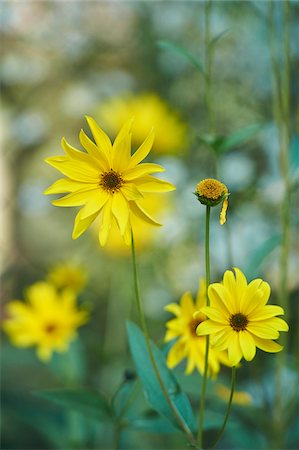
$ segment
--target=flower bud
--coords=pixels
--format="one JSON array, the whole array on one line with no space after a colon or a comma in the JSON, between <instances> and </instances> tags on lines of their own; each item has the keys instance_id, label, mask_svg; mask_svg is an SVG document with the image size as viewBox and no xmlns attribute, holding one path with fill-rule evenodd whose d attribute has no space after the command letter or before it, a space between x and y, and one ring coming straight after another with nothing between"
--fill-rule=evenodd
<instances>
[{"instance_id":1,"label":"flower bud","mask_svg":"<svg viewBox=\"0 0 299 450\"><path fill-rule=\"evenodd\" d=\"M197 184L195 194L198 200L203 204L207 206L213 207L223 202L222 210L220 216L220 224L223 225L226 221L226 213L228 206L228 198L229 194L227 186L221 182L215 179L209 178L201 181Z\"/></svg>"}]
</instances>

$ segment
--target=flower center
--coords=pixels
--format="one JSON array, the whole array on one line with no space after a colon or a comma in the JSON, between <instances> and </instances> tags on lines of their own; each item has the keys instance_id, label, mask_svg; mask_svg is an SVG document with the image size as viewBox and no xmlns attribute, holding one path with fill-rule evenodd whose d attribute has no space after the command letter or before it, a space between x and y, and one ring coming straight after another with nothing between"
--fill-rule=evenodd
<instances>
[{"instance_id":1,"label":"flower center","mask_svg":"<svg viewBox=\"0 0 299 450\"><path fill-rule=\"evenodd\" d=\"M45 326L45 329L46 333L51 334L57 329L57 325L55 324L49 324Z\"/></svg>"},{"instance_id":2,"label":"flower center","mask_svg":"<svg viewBox=\"0 0 299 450\"><path fill-rule=\"evenodd\" d=\"M198 337L196 333L196 330L198 326L202 321L203 320L197 319L193 319L189 322L189 326L190 330L192 336L197 337Z\"/></svg>"},{"instance_id":3,"label":"flower center","mask_svg":"<svg viewBox=\"0 0 299 450\"><path fill-rule=\"evenodd\" d=\"M120 187L123 185L124 181L120 175L120 174L116 172L112 169L109 170L111 171L107 172L106 172L101 175L101 179L99 185L105 190L111 193L114 193L120 190Z\"/></svg>"},{"instance_id":4,"label":"flower center","mask_svg":"<svg viewBox=\"0 0 299 450\"><path fill-rule=\"evenodd\" d=\"M201 196L211 200L216 200L221 197L224 193L227 193L227 189L225 185L216 179L209 178L203 180L199 183L198 184L196 188L196 193Z\"/></svg>"},{"instance_id":5,"label":"flower center","mask_svg":"<svg viewBox=\"0 0 299 450\"><path fill-rule=\"evenodd\" d=\"M245 330L248 323L248 319L247 318L244 314L240 313L235 314L231 315L230 320L230 326L237 332Z\"/></svg>"}]
</instances>

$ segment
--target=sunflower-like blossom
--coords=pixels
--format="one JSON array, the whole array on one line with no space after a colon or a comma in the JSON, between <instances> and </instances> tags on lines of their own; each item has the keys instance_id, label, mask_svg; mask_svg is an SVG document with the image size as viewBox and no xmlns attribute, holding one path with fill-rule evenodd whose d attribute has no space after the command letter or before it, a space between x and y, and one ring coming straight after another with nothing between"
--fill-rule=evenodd
<instances>
[{"instance_id":1,"label":"sunflower-like blossom","mask_svg":"<svg viewBox=\"0 0 299 450\"><path fill-rule=\"evenodd\" d=\"M67 351L70 343L77 335L76 329L88 321L88 315L87 311L78 309L76 303L76 297L73 291L69 289L58 292L54 286L49 283L43 282L38 282L29 287L26 292L26 301L13 300L8 303L6 309L8 316L4 321L3 328L10 338L11 341L15 346L24 348L36 346L37 350L37 355L42 361L46 362L50 360L53 352L56 351L62 353Z\"/></svg>"},{"instance_id":2,"label":"sunflower-like blossom","mask_svg":"<svg viewBox=\"0 0 299 450\"><path fill-rule=\"evenodd\" d=\"M230 270L225 272L222 283L214 283L209 286L208 291L210 306L201 308L194 316L195 319L204 313L209 318L198 326L196 332L198 336L211 335L211 347L219 351L228 350L228 355L231 366L237 365L243 357L249 362L254 358L257 348L267 352L279 352L284 348L272 339L278 339L280 331L288 331L288 324L282 319L275 316L284 314L284 309L276 305L267 305L270 294L270 285L261 279L255 279L248 284L245 276L240 269L235 268L234 273Z\"/></svg>"},{"instance_id":3,"label":"sunflower-like blossom","mask_svg":"<svg viewBox=\"0 0 299 450\"><path fill-rule=\"evenodd\" d=\"M165 324L167 329L165 337L166 342L174 341L169 351L167 358L167 364L170 369L176 366L184 359L187 359L186 374L191 374L196 368L202 375L204 371L206 344L206 337L200 337L196 335L196 327L207 318L203 313L198 314L194 320L193 316L195 312L206 304L206 286L204 281L201 281L195 302L190 292L184 293L180 300L180 304L174 303L168 304L165 309L176 316ZM208 367L209 374L214 378L220 370L220 362L229 366L227 352L219 352L210 348L209 354Z\"/></svg>"},{"instance_id":4,"label":"sunflower-like blossom","mask_svg":"<svg viewBox=\"0 0 299 450\"><path fill-rule=\"evenodd\" d=\"M49 282L54 284L58 289L68 289L73 290L76 294L82 291L86 284L87 278L86 272L83 267L73 264L65 262L67 263L59 263L54 266L49 270L48 277Z\"/></svg>"},{"instance_id":5,"label":"sunflower-like blossom","mask_svg":"<svg viewBox=\"0 0 299 450\"><path fill-rule=\"evenodd\" d=\"M149 193L157 193L175 190L174 186L166 181L156 178L150 175L165 170L162 166L152 163L141 163L148 155L152 147L154 139L153 129L139 148L131 156L131 128L133 120L129 120L121 129L113 143L92 117L86 117L89 126L94 139L94 143L81 129L79 136L80 143L86 151L80 151L68 144L66 140L62 138L62 147L67 155L47 158L46 162L61 172L66 177L58 180L46 190L45 194L69 193L63 197L52 202L55 206L83 206L76 215L72 236L74 240L83 234L95 219L100 215L99 241L102 246L106 244L112 223L115 220L126 243L130 244L131 228L130 216L134 214L145 222L155 226L161 225L145 211L140 204L140 200Z\"/></svg>"}]
</instances>

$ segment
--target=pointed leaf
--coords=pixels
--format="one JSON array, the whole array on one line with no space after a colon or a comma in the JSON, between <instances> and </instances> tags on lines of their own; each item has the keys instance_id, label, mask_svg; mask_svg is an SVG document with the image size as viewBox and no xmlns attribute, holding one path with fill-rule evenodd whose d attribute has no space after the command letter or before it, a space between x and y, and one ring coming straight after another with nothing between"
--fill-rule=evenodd
<instances>
[{"instance_id":1,"label":"pointed leaf","mask_svg":"<svg viewBox=\"0 0 299 450\"><path fill-rule=\"evenodd\" d=\"M171 42L167 41L157 41L157 45L159 48L172 51L182 56L187 60L195 67L205 76L205 72L202 64L200 60L186 49Z\"/></svg>"},{"instance_id":2,"label":"pointed leaf","mask_svg":"<svg viewBox=\"0 0 299 450\"><path fill-rule=\"evenodd\" d=\"M223 152L234 148L248 141L260 131L264 127L260 124L256 123L257 124L252 124L238 130L232 133L223 139L219 140L219 145L215 146L215 150L219 152Z\"/></svg>"},{"instance_id":3,"label":"pointed leaf","mask_svg":"<svg viewBox=\"0 0 299 450\"><path fill-rule=\"evenodd\" d=\"M215 48L215 46L223 39L228 36L231 32L231 30L230 29L226 29L218 34L211 40L209 44L210 48L216 49Z\"/></svg>"},{"instance_id":4,"label":"pointed leaf","mask_svg":"<svg viewBox=\"0 0 299 450\"><path fill-rule=\"evenodd\" d=\"M144 336L138 326L131 322L127 322L127 329L129 340L129 345L136 369L142 383L147 400L154 409L169 420L175 427L179 427L177 421L165 398L152 365ZM164 356L160 350L151 342L152 351L162 379L169 396L181 418L190 430L194 430L194 423L192 409L188 397L182 391L173 373L166 365Z\"/></svg>"}]
</instances>

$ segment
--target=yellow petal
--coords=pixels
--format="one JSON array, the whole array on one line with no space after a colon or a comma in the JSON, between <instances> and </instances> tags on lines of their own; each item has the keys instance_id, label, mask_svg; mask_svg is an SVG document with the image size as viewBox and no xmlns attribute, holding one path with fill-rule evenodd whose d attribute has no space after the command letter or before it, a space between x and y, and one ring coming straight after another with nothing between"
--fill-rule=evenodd
<instances>
[{"instance_id":1,"label":"yellow petal","mask_svg":"<svg viewBox=\"0 0 299 450\"><path fill-rule=\"evenodd\" d=\"M267 326L268 325L278 331L287 331L289 330L289 326L288 325L283 319L275 317L262 321L262 324ZM258 323L260 322L256 322L254 323Z\"/></svg>"},{"instance_id":2,"label":"yellow petal","mask_svg":"<svg viewBox=\"0 0 299 450\"><path fill-rule=\"evenodd\" d=\"M222 225L226 223L226 214L228 207L228 199L226 198L223 203L222 208L220 215L220 225Z\"/></svg>"},{"instance_id":3,"label":"yellow petal","mask_svg":"<svg viewBox=\"0 0 299 450\"><path fill-rule=\"evenodd\" d=\"M250 362L254 357L256 353L256 348L254 340L252 336L249 332L245 331L241 331L238 333L239 337L239 341L241 349L245 359Z\"/></svg>"},{"instance_id":4,"label":"yellow petal","mask_svg":"<svg viewBox=\"0 0 299 450\"><path fill-rule=\"evenodd\" d=\"M80 191L76 191L65 196L59 199L55 200L52 201L52 204L56 206L70 207L83 205L99 191L98 187L95 186L97 185L90 185L88 189L85 189Z\"/></svg>"},{"instance_id":5,"label":"yellow petal","mask_svg":"<svg viewBox=\"0 0 299 450\"><path fill-rule=\"evenodd\" d=\"M121 128L116 137L114 141L113 146L114 147L118 146L118 145L124 138L130 134L131 134L131 131L132 125L134 121L134 117L132 117L128 120L127 120Z\"/></svg>"},{"instance_id":6,"label":"yellow petal","mask_svg":"<svg viewBox=\"0 0 299 450\"><path fill-rule=\"evenodd\" d=\"M37 355L39 359L46 363L47 362L49 362L52 356L52 349L51 347L47 347L39 345L37 349Z\"/></svg>"},{"instance_id":7,"label":"yellow petal","mask_svg":"<svg viewBox=\"0 0 299 450\"><path fill-rule=\"evenodd\" d=\"M81 209L76 216L74 224L73 232L72 233L72 239L76 239L82 235L95 219L96 218L98 214L97 212L94 214L82 219L82 209Z\"/></svg>"},{"instance_id":8,"label":"yellow petal","mask_svg":"<svg viewBox=\"0 0 299 450\"><path fill-rule=\"evenodd\" d=\"M45 160L48 164L60 171L62 174L74 180L79 181L85 183L97 184L99 181L99 170L96 168L83 162L79 163L72 160L67 160L59 161L54 156L53 158L49 158Z\"/></svg>"},{"instance_id":9,"label":"yellow petal","mask_svg":"<svg viewBox=\"0 0 299 450\"><path fill-rule=\"evenodd\" d=\"M146 176L148 177L143 177L136 179L136 184L141 191L144 192L154 192L152 193L159 192L167 192L172 191L176 189L174 185L166 181L152 177L153 176Z\"/></svg>"},{"instance_id":10,"label":"yellow petal","mask_svg":"<svg viewBox=\"0 0 299 450\"><path fill-rule=\"evenodd\" d=\"M133 214L143 221L150 224L150 225L157 226L162 226L162 225L153 219L137 202L132 201L131 203L130 201L130 208Z\"/></svg>"},{"instance_id":11,"label":"yellow petal","mask_svg":"<svg viewBox=\"0 0 299 450\"><path fill-rule=\"evenodd\" d=\"M92 194L88 199L84 207L81 211L81 220L86 218L96 213L98 214L108 200L109 198L109 194L103 190L97 189L98 190Z\"/></svg>"},{"instance_id":12,"label":"yellow petal","mask_svg":"<svg viewBox=\"0 0 299 450\"><path fill-rule=\"evenodd\" d=\"M123 193L127 200L138 200L142 198L143 198L143 196L141 192L138 189L135 184L131 183L125 183L120 189L122 193Z\"/></svg>"},{"instance_id":13,"label":"yellow petal","mask_svg":"<svg viewBox=\"0 0 299 450\"><path fill-rule=\"evenodd\" d=\"M211 342L211 347L218 351L222 351L227 349L229 345L230 339L231 339L234 332L231 327L228 327L215 334L214 333L211 337L210 344Z\"/></svg>"},{"instance_id":14,"label":"yellow petal","mask_svg":"<svg viewBox=\"0 0 299 450\"><path fill-rule=\"evenodd\" d=\"M284 312L283 308L277 305L267 305L260 308L257 308L252 311L248 316L249 320L256 321L268 319L275 316L284 314Z\"/></svg>"},{"instance_id":15,"label":"yellow petal","mask_svg":"<svg viewBox=\"0 0 299 450\"><path fill-rule=\"evenodd\" d=\"M210 320L207 320L199 324L196 330L196 334L199 336L207 335L212 334L225 329L229 327L228 326L224 324L217 323Z\"/></svg>"},{"instance_id":16,"label":"yellow petal","mask_svg":"<svg viewBox=\"0 0 299 450\"><path fill-rule=\"evenodd\" d=\"M129 134L124 136L122 140L120 140L113 145L112 156L112 166L114 170L121 173L127 169L129 164L131 153L131 134Z\"/></svg>"},{"instance_id":17,"label":"yellow petal","mask_svg":"<svg viewBox=\"0 0 299 450\"><path fill-rule=\"evenodd\" d=\"M111 227L112 223L112 214L111 212L112 198L109 198L103 210L102 222L100 227L99 234L99 241L101 246L103 246L106 244Z\"/></svg>"},{"instance_id":18,"label":"yellow petal","mask_svg":"<svg viewBox=\"0 0 299 450\"><path fill-rule=\"evenodd\" d=\"M265 306L270 296L271 290L270 286L267 282L263 281L260 286L259 288L262 292L263 294L261 302Z\"/></svg>"},{"instance_id":19,"label":"yellow petal","mask_svg":"<svg viewBox=\"0 0 299 450\"><path fill-rule=\"evenodd\" d=\"M229 310L226 306L218 292L216 288L215 290L215 285L217 285L217 283L212 283L208 288L208 294L211 306L216 308L218 310L225 316L229 314Z\"/></svg>"},{"instance_id":20,"label":"yellow petal","mask_svg":"<svg viewBox=\"0 0 299 450\"><path fill-rule=\"evenodd\" d=\"M154 135L154 130L152 129L146 139L136 151L131 158L129 167L131 168L135 166L141 162L142 160L146 158L150 151L153 145L154 138L155 134Z\"/></svg>"},{"instance_id":21,"label":"yellow petal","mask_svg":"<svg viewBox=\"0 0 299 450\"><path fill-rule=\"evenodd\" d=\"M129 208L128 203L124 196L123 196L121 192L116 192L112 197L112 212L117 221L121 234L123 235L126 229L129 217Z\"/></svg>"},{"instance_id":22,"label":"yellow petal","mask_svg":"<svg viewBox=\"0 0 299 450\"><path fill-rule=\"evenodd\" d=\"M236 283L238 287L238 289L241 289L243 293L245 290L247 286L247 280L245 276L242 271L238 268L234 267L235 276L236 280Z\"/></svg>"},{"instance_id":23,"label":"yellow petal","mask_svg":"<svg viewBox=\"0 0 299 450\"><path fill-rule=\"evenodd\" d=\"M82 129L79 134L79 139L81 143L81 144L89 154L91 156L96 160L104 172L105 171L109 171L110 167L110 154L109 156L100 148L92 141L88 137Z\"/></svg>"},{"instance_id":24,"label":"yellow petal","mask_svg":"<svg viewBox=\"0 0 299 450\"><path fill-rule=\"evenodd\" d=\"M254 336L255 343L257 347L266 352L271 352L275 353L281 351L283 348L283 346L282 346L276 342L273 341L268 339L263 339L256 336Z\"/></svg>"},{"instance_id":25,"label":"yellow petal","mask_svg":"<svg viewBox=\"0 0 299 450\"><path fill-rule=\"evenodd\" d=\"M181 307L176 303L170 303L164 307L165 310L177 316L180 316L181 312Z\"/></svg>"},{"instance_id":26,"label":"yellow petal","mask_svg":"<svg viewBox=\"0 0 299 450\"><path fill-rule=\"evenodd\" d=\"M179 364L184 357L184 353L185 347L181 342L176 342L171 348L167 356L167 365L169 368L173 368Z\"/></svg>"},{"instance_id":27,"label":"yellow petal","mask_svg":"<svg viewBox=\"0 0 299 450\"><path fill-rule=\"evenodd\" d=\"M180 305L183 313L190 316L191 319L196 308L195 307L194 302L192 296L192 295L189 291L185 293L184 293L180 301Z\"/></svg>"},{"instance_id":28,"label":"yellow petal","mask_svg":"<svg viewBox=\"0 0 299 450\"><path fill-rule=\"evenodd\" d=\"M246 327L248 331L249 331L256 336L261 338L270 339L276 339L280 336L279 335L278 331L274 329L274 328L267 325L264 325L263 322L250 322Z\"/></svg>"},{"instance_id":29,"label":"yellow petal","mask_svg":"<svg viewBox=\"0 0 299 450\"><path fill-rule=\"evenodd\" d=\"M127 246L130 246L131 244L131 238L132 240L131 232L131 228L130 217L125 231L122 237L123 237L124 241Z\"/></svg>"},{"instance_id":30,"label":"yellow petal","mask_svg":"<svg viewBox=\"0 0 299 450\"><path fill-rule=\"evenodd\" d=\"M259 291L259 287L261 286L262 280L260 279L255 279L249 283L246 289L243 293L243 294L240 298L240 310L245 314L249 314L255 307L259 305L262 306L261 299L262 301L262 295L263 295L262 291Z\"/></svg>"},{"instance_id":31,"label":"yellow petal","mask_svg":"<svg viewBox=\"0 0 299 450\"><path fill-rule=\"evenodd\" d=\"M112 149L112 145L110 139L93 118L89 116L85 116L97 146L105 153L106 157L110 158L110 154Z\"/></svg>"},{"instance_id":32,"label":"yellow petal","mask_svg":"<svg viewBox=\"0 0 299 450\"><path fill-rule=\"evenodd\" d=\"M212 298L214 293L214 300L216 300L216 298L220 299L225 306L229 313L233 314L237 312L238 312L238 306L236 302L235 300L234 302L234 292L231 291L227 285L225 285L218 283L213 283L213 284L209 286L208 291L209 299L210 297ZM217 294L217 298L216 296L215 294Z\"/></svg>"},{"instance_id":33,"label":"yellow petal","mask_svg":"<svg viewBox=\"0 0 299 450\"><path fill-rule=\"evenodd\" d=\"M73 180L66 178L61 178L55 182L43 192L46 195L53 194L57 194L70 192L74 192L74 191L86 188L86 184L84 183Z\"/></svg>"},{"instance_id":34,"label":"yellow petal","mask_svg":"<svg viewBox=\"0 0 299 450\"><path fill-rule=\"evenodd\" d=\"M228 313L225 315L222 314L222 312L213 307L202 307L201 310L201 312L205 314L207 317L216 322L222 323L228 325L229 323L229 317Z\"/></svg>"},{"instance_id":35,"label":"yellow petal","mask_svg":"<svg viewBox=\"0 0 299 450\"><path fill-rule=\"evenodd\" d=\"M133 168L125 171L123 174L124 180L128 181L141 177L145 176L143 175L148 175L152 173L165 171L165 169L161 166L157 164L151 163L142 163L144 164L140 164Z\"/></svg>"},{"instance_id":36,"label":"yellow petal","mask_svg":"<svg viewBox=\"0 0 299 450\"><path fill-rule=\"evenodd\" d=\"M176 338L178 336L177 333L172 330L167 330L165 336L164 340L165 342L169 342Z\"/></svg>"},{"instance_id":37,"label":"yellow petal","mask_svg":"<svg viewBox=\"0 0 299 450\"><path fill-rule=\"evenodd\" d=\"M240 361L242 357L242 353L237 332L236 332L231 336L228 349L228 353L229 361L232 366L236 366Z\"/></svg>"}]
</instances>

